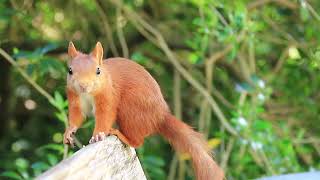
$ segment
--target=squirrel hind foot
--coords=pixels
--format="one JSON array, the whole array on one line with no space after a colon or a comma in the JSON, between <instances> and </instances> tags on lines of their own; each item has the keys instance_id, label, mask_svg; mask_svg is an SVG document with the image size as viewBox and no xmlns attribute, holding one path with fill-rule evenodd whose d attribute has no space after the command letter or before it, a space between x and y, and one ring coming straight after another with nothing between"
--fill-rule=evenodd
<instances>
[{"instance_id":1,"label":"squirrel hind foot","mask_svg":"<svg viewBox=\"0 0 320 180\"><path fill-rule=\"evenodd\" d=\"M96 142L101 141L106 139L106 134L104 132L100 132L97 134L92 136L90 140L89 139L89 144L92 144Z\"/></svg>"}]
</instances>

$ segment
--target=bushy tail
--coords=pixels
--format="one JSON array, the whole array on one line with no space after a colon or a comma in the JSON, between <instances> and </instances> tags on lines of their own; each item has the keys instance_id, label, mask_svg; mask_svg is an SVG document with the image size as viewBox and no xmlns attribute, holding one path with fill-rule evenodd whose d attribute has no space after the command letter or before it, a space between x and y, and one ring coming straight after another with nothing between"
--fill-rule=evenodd
<instances>
[{"instance_id":1,"label":"bushy tail","mask_svg":"<svg viewBox=\"0 0 320 180\"><path fill-rule=\"evenodd\" d=\"M224 177L224 173L212 158L209 152L209 149L205 140L203 139L201 134L195 131L189 126L181 121L177 119L172 115L168 114L164 122L160 128L160 134L167 138L176 150L182 153L187 153L191 156L195 173L197 180L222 180Z\"/></svg>"}]
</instances>

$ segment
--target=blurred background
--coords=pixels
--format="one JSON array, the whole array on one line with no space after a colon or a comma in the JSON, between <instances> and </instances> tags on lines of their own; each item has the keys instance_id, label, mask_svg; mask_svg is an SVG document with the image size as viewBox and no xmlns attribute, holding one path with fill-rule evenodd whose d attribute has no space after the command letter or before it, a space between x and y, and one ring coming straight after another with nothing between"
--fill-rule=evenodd
<instances>
[{"instance_id":1,"label":"blurred background","mask_svg":"<svg viewBox=\"0 0 320 180\"><path fill-rule=\"evenodd\" d=\"M320 56L320 1L314 0L178 0L172 1L148 0L78 0L72 1L0 0L0 170L2 179L31 179L61 161L66 153L62 141L67 118L67 103L65 94L66 74L68 57L66 53L68 43L71 39L78 49L89 53L97 41L101 41L105 49L105 57L121 56L129 58L144 66L158 82L166 99L174 114L205 135L218 163L224 168L228 179L250 179L267 176L297 172L315 171L320 169L320 107L317 103L320 99L320 78L319 74ZM137 149L142 165L149 179L161 179L175 180L194 179L192 168L188 156L176 154L165 140L157 135L147 139L142 147ZM92 132L94 122L92 118L84 123L83 128L78 131L77 136L81 144L87 144ZM68 156L80 148L68 149Z\"/></svg>"}]
</instances>

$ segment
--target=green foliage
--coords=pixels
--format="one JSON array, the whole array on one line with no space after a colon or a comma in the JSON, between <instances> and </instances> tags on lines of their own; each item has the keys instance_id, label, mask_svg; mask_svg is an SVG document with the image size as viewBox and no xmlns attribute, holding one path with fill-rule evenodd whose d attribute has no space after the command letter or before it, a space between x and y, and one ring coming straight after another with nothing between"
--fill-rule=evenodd
<instances>
[{"instance_id":1,"label":"green foliage","mask_svg":"<svg viewBox=\"0 0 320 180\"><path fill-rule=\"evenodd\" d=\"M15 67L8 66L4 58L0 56L0 103L1 113L0 142L1 162L0 167L1 177L12 179L31 179L61 161L64 155L63 132L67 122L67 110L68 104L65 93L67 61L66 49L69 40L73 40L80 50L87 53L98 40L104 45L106 57L122 56L125 47L119 42L122 35L127 45L130 58L145 67L160 84L163 94L173 112L179 113L179 103L182 108L181 116L184 121L201 131L210 139L215 138L218 146L213 149L219 163L225 163L227 179L250 179L277 174L291 173L320 169L319 140L319 97L320 78L319 73L320 55L319 46L320 34L319 17L320 2L315 0L283 1L274 1L263 4L246 0L235 1L219 0L181 0L164 3L160 0L150 1L138 0L132 1L124 0L120 10L112 1L91 1L87 0L67 1L18 1L0 0L0 47L12 56L17 64ZM175 174L174 179L190 179L194 177L189 163L173 165L173 152L167 142L158 137L150 137L141 148L137 149L143 167L150 179L167 179L169 174ZM238 132L240 136L233 136L225 129L215 111L208 105L207 100L187 78L185 74L176 75L177 69L159 44L158 37L151 36L154 30L159 31L177 61L213 98L230 125ZM90 117L76 135L83 144L88 142L95 122ZM18 67L27 73L29 79L35 82L51 96L45 98L19 74ZM127 12L128 8L144 19L150 25L145 27L137 17ZM230 155L226 156L230 147ZM114 46L118 52L111 48ZM229 157L226 161L223 157Z\"/></svg>"}]
</instances>

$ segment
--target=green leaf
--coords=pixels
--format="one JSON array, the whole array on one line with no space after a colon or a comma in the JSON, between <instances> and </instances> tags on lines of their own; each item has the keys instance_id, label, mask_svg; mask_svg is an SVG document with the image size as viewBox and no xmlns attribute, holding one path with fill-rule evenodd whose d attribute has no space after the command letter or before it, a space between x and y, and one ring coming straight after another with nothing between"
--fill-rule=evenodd
<instances>
[{"instance_id":1,"label":"green leaf","mask_svg":"<svg viewBox=\"0 0 320 180\"><path fill-rule=\"evenodd\" d=\"M35 170L35 171L39 171L39 172L49 169L50 167L47 163L41 162L37 162L33 164L32 163L31 168Z\"/></svg>"},{"instance_id":2,"label":"green leaf","mask_svg":"<svg viewBox=\"0 0 320 180\"><path fill-rule=\"evenodd\" d=\"M52 165L52 166L58 163L58 160L56 156L52 154L48 154L47 157L48 160L50 165Z\"/></svg>"},{"instance_id":3,"label":"green leaf","mask_svg":"<svg viewBox=\"0 0 320 180\"><path fill-rule=\"evenodd\" d=\"M158 180L162 179L165 179L165 173L163 169L155 167L154 167L150 169L149 168L150 174L150 175L152 178L153 179L160 179Z\"/></svg>"},{"instance_id":4,"label":"green leaf","mask_svg":"<svg viewBox=\"0 0 320 180\"><path fill-rule=\"evenodd\" d=\"M67 105L68 104L66 100L64 100L61 94L57 91L55 91L54 96L54 100L49 102L51 103L51 104L60 110L62 110L63 111Z\"/></svg>"},{"instance_id":5,"label":"green leaf","mask_svg":"<svg viewBox=\"0 0 320 180\"><path fill-rule=\"evenodd\" d=\"M148 60L149 59L142 54L143 53L138 52L134 52L131 57L131 59L139 63L143 64L147 62Z\"/></svg>"},{"instance_id":6,"label":"green leaf","mask_svg":"<svg viewBox=\"0 0 320 180\"><path fill-rule=\"evenodd\" d=\"M57 117L59 121L64 122L66 121L66 115L64 113L60 112L56 112L54 113L56 117Z\"/></svg>"},{"instance_id":7,"label":"green leaf","mask_svg":"<svg viewBox=\"0 0 320 180\"><path fill-rule=\"evenodd\" d=\"M199 56L195 53L191 53L190 55L189 53L188 59L191 64L196 64L198 62L199 58Z\"/></svg>"},{"instance_id":8,"label":"green leaf","mask_svg":"<svg viewBox=\"0 0 320 180\"><path fill-rule=\"evenodd\" d=\"M21 180L22 178L19 174L13 171L6 171L2 173L1 172L0 176L4 177L8 177L8 178Z\"/></svg>"},{"instance_id":9,"label":"green leaf","mask_svg":"<svg viewBox=\"0 0 320 180\"><path fill-rule=\"evenodd\" d=\"M93 120L89 120L87 121L80 127L84 129L89 127L93 125L94 123L94 121Z\"/></svg>"},{"instance_id":10,"label":"green leaf","mask_svg":"<svg viewBox=\"0 0 320 180\"><path fill-rule=\"evenodd\" d=\"M164 160L158 157L154 156L147 156L144 160L144 162L152 166L156 166L161 167L165 165L165 164Z\"/></svg>"},{"instance_id":11,"label":"green leaf","mask_svg":"<svg viewBox=\"0 0 320 180\"><path fill-rule=\"evenodd\" d=\"M39 48L39 52L42 54L45 54L49 52L50 51L54 50L58 48L58 45L56 44L50 43L52 44L48 44L41 48Z\"/></svg>"},{"instance_id":12,"label":"green leaf","mask_svg":"<svg viewBox=\"0 0 320 180\"><path fill-rule=\"evenodd\" d=\"M20 169L27 169L29 165L29 163L26 159L22 158L19 158L15 160L15 165Z\"/></svg>"},{"instance_id":13,"label":"green leaf","mask_svg":"<svg viewBox=\"0 0 320 180\"><path fill-rule=\"evenodd\" d=\"M47 57L43 57L39 63L40 71L41 75L44 75L48 73L52 76L50 77L52 77L56 79L64 75L65 71L66 71L64 66L59 60L52 58Z\"/></svg>"},{"instance_id":14,"label":"green leaf","mask_svg":"<svg viewBox=\"0 0 320 180\"><path fill-rule=\"evenodd\" d=\"M197 6L202 7L205 3L207 1L203 0L191 0L191 4L192 3Z\"/></svg>"},{"instance_id":15,"label":"green leaf","mask_svg":"<svg viewBox=\"0 0 320 180\"><path fill-rule=\"evenodd\" d=\"M292 59L300 59L301 57L298 49L297 48L292 46L292 48L291 46L288 50L288 56Z\"/></svg>"},{"instance_id":16,"label":"green leaf","mask_svg":"<svg viewBox=\"0 0 320 180\"><path fill-rule=\"evenodd\" d=\"M235 44L232 49L230 53L229 53L227 57L228 57L229 62L235 59L237 55L238 51L238 47L239 48L237 44Z\"/></svg>"},{"instance_id":17,"label":"green leaf","mask_svg":"<svg viewBox=\"0 0 320 180\"><path fill-rule=\"evenodd\" d=\"M62 107L63 107L64 100L63 99L62 95L57 91L55 91L54 96L57 103Z\"/></svg>"},{"instance_id":18,"label":"green leaf","mask_svg":"<svg viewBox=\"0 0 320 180\"><path fill-rule=\"evenodd\" d=\"M41 151L46 149L51 150L58 151L56 152L63 153L64 149L64 148L63 144L48 144L46 145L45 145L39 148L38 150Z\"/></svg>"},{"instance_id":19,"label":"green leaf","mask_svg":"<svg viewBox=\"0 0 320 180\"><path fill-rule=\"evenodd\" d=\"M257 130L267 130L272 128L272 126L269 122L261 120L256 120L254 123L254 128Z\"/></svg>"}]
</instances>

